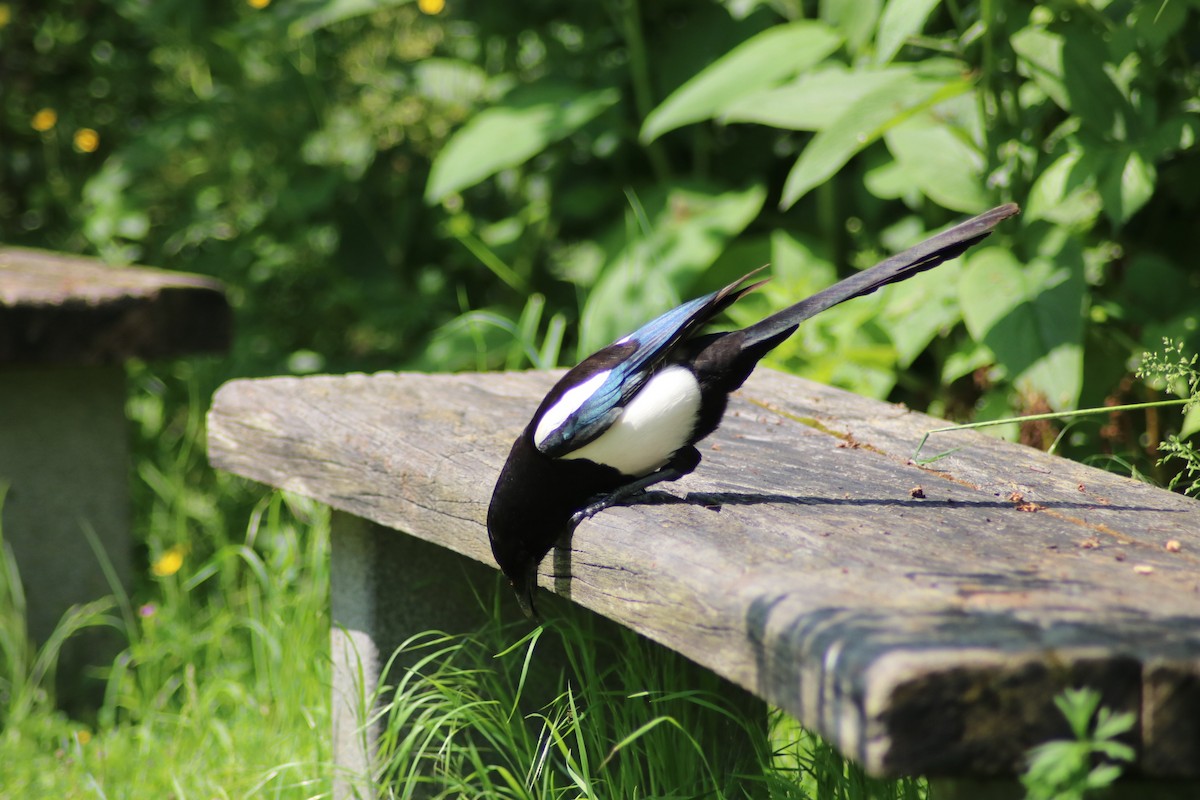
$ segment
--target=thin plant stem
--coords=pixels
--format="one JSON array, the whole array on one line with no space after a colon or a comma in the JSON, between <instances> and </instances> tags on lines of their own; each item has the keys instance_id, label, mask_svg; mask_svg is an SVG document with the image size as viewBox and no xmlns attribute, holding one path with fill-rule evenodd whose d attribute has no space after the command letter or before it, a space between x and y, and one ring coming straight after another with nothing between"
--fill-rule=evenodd
<instances>
[{"instance_id":1,"label":"thin plant stem","mask_svg":"<svg viewBox=\"0 0 1200 800\"><path fill-rule=\"evenodd\" d=\"M629 62L633 87L634 100L639 120L644 120L653 109L654 103L652 86L638 0L623 0L620 4L622 25L629 54ZM670 175L669 163L658 141L646 145L645 151L657 180L661 182L666 181Z\"/></svg>"},{"instance_id":2,"label":"thin plant stem","mask_svg":"<svg viewBox=\"0 0 1200 800\"><path fill-rule=\"evenodd\" d=\"M512 289L523 295L528 293L529 289L525 279L510 267L481 240L469 233L463 232L453 232L454 237L497 277Z\"/></svg>"},{"instance_id":3,"label":"thin plant stem","mask_svg":"<svg viewBox=\"0 0 1200 800\"><path fill-rule=\"evenodd\" d=\"M1181 405L1188 403L1187 398L1152 402L1099 407L1074 411L1052 412L953 425L932 429L926 431L911 458L919 464L931 463L957 450L950 450L925 459L920 459L920 453L931 434L981 428L999 425L1044 420L1065 418L1115 412Z\"/></svg>"}]
</instances>

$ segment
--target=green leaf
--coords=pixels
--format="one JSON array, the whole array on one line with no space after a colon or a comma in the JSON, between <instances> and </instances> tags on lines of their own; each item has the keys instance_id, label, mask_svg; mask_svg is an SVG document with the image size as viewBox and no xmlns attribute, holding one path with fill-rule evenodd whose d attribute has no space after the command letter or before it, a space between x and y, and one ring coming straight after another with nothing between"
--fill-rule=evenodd
<instances>
[{"instance_id":1,"label":"green leaf","mask_svg":"<svg viewBox=\"0 0 1200 800\"><path fill-rule=\"evenodd\" d=\"M1080 152L1068 152L1059 158L1039 175L1029 193L1025 215L1028 220L1044 219L1065 226L1089 226L1100 211L1102 203L1094 184L1095 171L1089 165L1095 162L1096 158L1086 158Z\"/></svg>"},{"instance_id":2,"label":"green leaf","mask_svg":"<svg viewBox=\"0 0 1200 800\"><path fill-rule=\"evenodd\" d=\"M955 131L945 120L935 119L931 114L922 114L906 121L884 133L887 146L925 196L946 208L970 214L982 212L990 205L990 198L984 184L985 161L979 150L965 141L965 135Z\"/></svg>"},{"instance_id":3,"label":"green leaf","mask_svg":"<svg viewBox=\"0 0 1200 800\"><path fill-rule=\"evenodd\" d=\"M1188 4L1169 0L1158 0L1156 2L1137 3L1132 6L1129 19L1132 28L1153 48L1161 48L1174 36L1178 34L1188 16Z\"/></svg>"},{"instance_id":4,"label":"green leaf","mask_svg":"<svg viewBox=\"0 0 1200 800\"><path fill-rule=\"evenodd\" d=\"M1118 293L1122 300L1121 311L1126 320L1140 327L1169 320L1180 315L1194 315L1198 308L1191 291L1180 291L1180 287L1189 286L1191 281L1188 267L1147 249L1128 253L1123 265L1123 275ZM1157 348L1162 335L1147 338L1143 331L1143 341L1153 343Z\"/></svg>"},{"instance_id":5,"label":"green leaf","mask_svg":"<svg viewBox=\"0 0 1200 800\"><path fill-rule=\"evenodd\" d=\"M1087 127L1107 138L1125 140L1130 134L1130 124L1136 115L1125 95L1104 68L1109 59L1106 44L1098 35L1076 23L1068 27L1063 35L1039 28L1028 28L1018 32L1012 38L1012 46L1017 54L1020 72L1028 75L1062 109L1079 117Z\"/></svg>"},{"instance_id":6,"label":"green leaf","mask_svg":"<svg viewBox=\"0 0 1200 800\"><path fill-rule=\"evenodd\" d=\"M770 281L732 306L727 313L737 326L744 327L753 324L782 309L835 283L837 279L837 270L829 260L824 243L813 239L799 238L787 230L773 229L768 237L768 249L766 263L769 263ZM740 274L744 274L755 262L743 262ZM721 276L726 283L733 279L733 275L726 274Z\"/></svg>"},{"instance_id":7,"label":"green leaf","mask_svg":"<svg viewBox=\"0 0 1200 800\"><path fill-rule=\"evenodd\" d=\"M1162 160L1178 151L1193 147L1197 141L1200 122L1194 115L1172 115L1155 127L1140 143L1140 149L1150 161L1155 162Z\"/></svg>"},{"instance_id":8,"label":"green leaf","mask_svg":"<svg viewBox=\"0 0 1200 800\"><path fill-rule=\"evenodd\" d=\"M755 268L770 265L773 277L775 273L775 260L772 255L772 241L774 232L753 234L744 233L731 240L721 251L712 264L689 285L680 289L686 297L694 297L722 287Z\"/></svg>"},{"instance_id":9,"label":"green leaf","mask_svg":"<svg viewBox=\"0 0 1200 800\"><path fill-rule=\"evenodd\" d=\"M920 32L933 9L937 7L940 0L889 0L884 7L876 35L876 43L875 64L886 64L893 59L908 38Z\"/></svg>"},{"instance_id":10,"label":"green leaf","mask_svg":"<svg viewBox=\"0 0 1200 800\"><path fill-rule=\"evenodd\" d=\"M1181 426L1179 436L1185 439L1190 437L1200 431L1200 406L1196 406L1186 412Z\"/></svg>"},{"instance_id":11,"label":"green leaf","mask_svg":"<svg viewBox=\"0 0 1200 800\"><path fill-rule=\"evenodd\" d=\"M1154 192L1157 174L1154 165L1146 161L1137 150L1130 149L1114 158L1110 163L1101 181L1099 189L1105 212L1116 225L1122 225L1149 201Z\"/></svg>"},{"instance_id":12,"label":"green leaf","mask_svg":"<svg viewBox=\"0 0 1200 800\"><path fill-rule=\"evenodd\" d=\"M880 199L889 200L902 199L910 206L920 203L922 194L917 188L917 177L907 165L895 160L890 160L867 171L864 175L864 185L871 194Z\"/></svg>"},{"instance_id":13,"label":"green leaf","mask_svg":"<svg viewBox=\"0 0 1200 800\"><path fill-rule=\"evenodd\" d=\"M829 179L856 154L877 140L887 131L919 112L970 90L972 83L963 78L950 79L941 75L929 76L921 72L915 72L910 76L879 88L864 97L831 125L818 133L801 154L786 179L780 204L781 208L788 208L813 188Z\"/></svg>"},{"instance_id":14,"label":"green leaf","mask_svg":"<svg viewBox=\"0 0 1200 800\"><path fill-rule=\"evenodd\" d=\"M1096 790L1104 788L1110 785L1118 779L1124 770L1121 766L1113 764L1103 764L1093 768L1088 775L1085 782L1088 790ZM1132 748L1122 746L1131 753L1133 753Z\"/></svg>"},{"instance_id":15,"label":"green leaf","mask_svg":"<svg viewBox=\"0 0 1200 800\"><path fill-rule=\"evenodd\" d=\"M1020 265L1012 254L1000 247L989 247L975 250L968 262L969 266L960 276L959 291L964 321L969 332L975 341L984 342L997 323L1011 314L1026 300L1026 281Z\"/></svg>"},{"instance_id":16,"label":"green leaf","mask_svg":"<svg viewBox=\"0 0 1200 800\"><path fill-rule=\"evenodd\" d=\"M480 112L451 136L433 161L425 194L426 203L437 203L448 195L474 185L502 170L519 165L541 152L549 145L573 133L618 101L620 92L612 88L583 92L576 86L554 83L543 83L515 89L496 105Z\"/></svg>"},{"instance_id":17,"label":"green leaf","mask_svg":"<svg viewBox=\"0 0 1200 800\"><path fill-rule=\"evenodd\" d=\"M739 233L759 214L767 193L759 184L740 191L717 191L696 185L657 186L637 198L646 218L640 229L629 224L609 233L608 259L597 284L589 295L580 320L580 356L585 356L637 327L681 301L679 289L690 286L697 276L715 261L730 240Z\"/></svg>"},{"instance_id":18,"label":"green leaf","mask_svg":"<svg viewBox=\"0 0 1200 800\"><path fill-rule=\"evenodd\" d=\"M360 179L375 157L375 145L370 127L355 109L335 105L324 116L322 128L312 133L304 142L301 149L302 158L306 163L323 166L342 168L348 179L356 181Z\"/></svg>"},{"instance_id":19,"label":"green leaf","mask_svg":"<svg viewBox=\"0 0 1200 800\"><path fill-rule=\"evenodd\" d=\"M775 85L807 69L823 60L841 44L841 38L827 26L819 22L802 21L771 28L745 41L678 88L646 117L640 133L640 140L645 144L676 128L716 116L728 105L750 92Z\"/></svg>"},{"instance_id":20,"label":"green leaf","mask_svg":"<svg viewBox=\"0 0 1200 800\"><path fill-rule=\"evenodd\" d=\"M895 384L897 372L897 351L888 333L878 321L887 301L888 292L878 293L833 308L808 321L793 335L767 356L766 365L824 383L837 385L872 397L886 397ZM771 232L770 282L732 306L728 314L738 327L752 324L777 311L836 282L837 270L829 260L828 244L817 237L796 236L781 229Z\"/></svg>"},{"instance_id":21,"label":"green leaf","mask_svg":"<svg viewBox=\"0 0 1200 800\"><path fill-rule=\"evenodd\" d=\"M1024 268L1008 249L989 247L970 254L959 280L959 294L964 321L972 337L989 348L1019 388L1042 395L1053 409L1069 408L1076 402L1082 385L1083 363L1083 308L1086 287L1083 278L1082 259L1063 252L1056 260L1037 258Z\"/></svg>"},{"instance_id":22,"label":"green leaf","mask_svg":"<svg viewBox=\"0 0 1200 800\"><path fill-rule=\"evenodd\" d=\"M1133 712L1123 712L1115 713L1110 709L1103 707L1097 715L1093 734L1094 738L1101 740L1112 739L1133 729L1137 719ZM1117 743L1120 747L1111 753L1124 752L1127 746Z\"/></svg>"},{"instance_id":23,"label":"green leaf","mask_svg":"<svg viewBox=\"0 0 1200 800\"><path fill-rule=\"evenodd\" d=\"M818 5L820 18L841 31L846 38L848 47L852 53L857 56L865 49L871 37L881 10L882 0L824 0Z\"/></svg>"},{"instance_id":24,"label":"green leaf","mask_svg":"<svg viewBox=\"0 0 1200 800\"><path fill-rule=\"evenodd\" d=\"M899 367L906 368L918 357L941 331L948 330L958 323L962 317L957 288L961 265L958 259L929 272L919 274L908 280L883 289L885 304L877 319L878 324L887 332L896 348Z\"/></svg>"},{"instance_id":25,"label":"green leaf","mask_svg":"<svg viewBox=\"0 0 1200 800\"><path fill-rule=\"evenodd\" d=\"M1062 109L1070 111L1070 100L1063 82L1063 37L1041 28L1026 28L1014 34L1010 39L1013 50L1017 53L1023 74L1027 75Z\"/></svg>"},{"instance_id":26,"label":"green leaf","mask_svg":"<svg viewBox=\"0 0 1200 800\"><path fill-rule=\"evenodd\" d=\"M886 397L895 385L898 373L896 348L888 335L877 322L883 303L883 297L874 295L829 310L806 322L799 331L769 355L764 363L813 380L842 387L863 395L879 398Z\"/></svg>"},{"instance_id":27,"label":"green leaf","mask_svg":"<svg viewBox=\"0 0 1200 800\"><path fill-rule=\"evenodd\" d=\"M995 362L995 356L986 345L968 341L947 357L942 369L941 380L943 384L949 384L961 378ZM1008 416L1008 401L1002 401L1006 410L994 416ZM980 420L989 418L981 413L976 416Z\"/></svg>"},{"instance_id":28,"label":"green leaf","mask_svg":"<svg viewBox=\"0 0 1200 800\"><path fill-rule=\"evenodd\" d=\"M727 122L753 122L790 130L820 130L828 127L868 94L912 75L914 70L910 65L899 65L877 69L865 67L851 71L841 64L830 64L800 76L789 84L748 93L727 106L720 118Z\"/></svg>"},{"instance_id":29,"label":"green leaf","mask_svg":"<svg viewBox=\"0 0 1200 800\"><path fill-rule=\"evenodd\" d=\"M301 37L347 19L372 13L378 10L408 4L414 0L300 0L302 1L281 6L279 13L289 24L288 33L294 37Z\"/></svg>"},{"instance_id":30,"label":"green leaf","mask_svg":"<svg viewBox=\"0 0 1200 800\"><path fill-rule=\"evenodd\" d=\"M420 95L448 104L456 104L469 107L480 100L488 89L488 76L486 71L479 66L463 60L431 57L418 62L412 67L413 80L417 91Z\"/></svg>"}]
</instances>

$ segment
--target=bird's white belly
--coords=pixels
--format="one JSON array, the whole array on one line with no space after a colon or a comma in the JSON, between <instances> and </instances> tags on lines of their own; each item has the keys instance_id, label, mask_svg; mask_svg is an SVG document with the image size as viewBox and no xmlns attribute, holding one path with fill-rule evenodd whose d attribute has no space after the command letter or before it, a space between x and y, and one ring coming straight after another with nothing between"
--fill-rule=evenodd
<instances>
[{"instance_id":1,"label":"bird's white belly","mask_svg":"<svg viewBox=\"0 0 1200 800\"><path fill-rule=\"evenodd\" d=\"M639 476L648 474L664 466L673 454L687 443L696 426L701 404L700 387L693 373L684 367L673 366L663 370L652 377L624 408L620 417L600 437L562 457L569 459L581 458L613 467L626 475Z\"/></svg>"}]
</instances>

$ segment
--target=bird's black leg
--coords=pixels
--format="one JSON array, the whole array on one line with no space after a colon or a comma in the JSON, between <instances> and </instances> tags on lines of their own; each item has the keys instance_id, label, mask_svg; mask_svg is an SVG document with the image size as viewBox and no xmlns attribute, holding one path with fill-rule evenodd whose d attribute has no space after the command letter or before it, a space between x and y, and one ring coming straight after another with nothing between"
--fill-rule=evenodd
<instances>
[{"instance_id":1,"label":"bird's black leg","mask_svg":"<svg viewBox=\"0 0 1200 800\"><path fill-rule=\"evenodd\" d=\"M651 486L660 482L676 480L692 472L701 461L701 455L694 446L687 446L676 453L668 464L654 472L636 479L597 499L571 517L572 528L603 510L621 503Z\"/></svg>"}]
</instances>

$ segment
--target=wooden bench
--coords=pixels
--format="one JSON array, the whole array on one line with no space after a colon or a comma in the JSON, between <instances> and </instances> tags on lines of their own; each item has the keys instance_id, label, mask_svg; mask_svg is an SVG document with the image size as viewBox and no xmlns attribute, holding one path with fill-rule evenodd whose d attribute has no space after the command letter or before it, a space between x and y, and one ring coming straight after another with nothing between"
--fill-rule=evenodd
<instances>
[{"instance_id":1,"label":"wooden bench","mask_svg":"<svg viewBox=\"0 0 1200 800\"><path fill-rule=\"evenodd\" d=\"M960 449L925 468L909 461L924 432L944 423L931 417L762 369L734 399L723 427L701 446L705 462L696 473L656 494L660 502L607 510L586 523L541 565L540 584L680 653L793 714L875 774L985 777L1014 775L1030 745L1067 733L1052 700L1065 686L1094 686L1108 707L1137 714L1135 775L1156 779L1200 777L1200 504L1178 495L971 431L937 435L932 450ZM468 577L492 565L484 523L491 487L513 439L556 376L548 373L438 375L389 374L231 381L219 390L209 417L209 454L213 466L322 501L335 509L332 564L335 758L342 767L363 769L371 757L355 741L356 655L363 657L368 685L397 643L424 629L462 630Z\"/></svg>"},{"instance_id":2,"label":"wooden bench","mask_svg":"<svg viewBox=\"0 0 1200 800\"><path fill-rule=\"evenodd\" d=\"M130 445L125 416L125 360L132 358L150 359L228 350L232 316L221 285L211 279L144 268L117 268L92 259L19 248L0 248L0 483L8 486L3 502L3 535L11 546L23 578L30 636L44 643L69 607L110 595L113 590L86 536L93 532L122 583L128 586L132 555L130 531ZM110 662L120 638L94 631L69 641L59 664L60 699L68 706L83 698L78 679L85 666Z\"/></svg>"}]
</instances>

